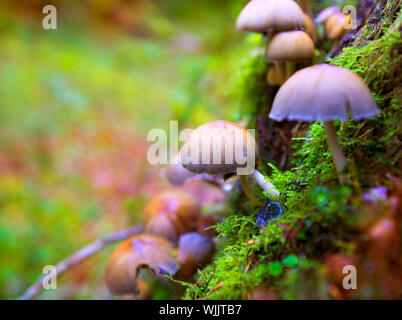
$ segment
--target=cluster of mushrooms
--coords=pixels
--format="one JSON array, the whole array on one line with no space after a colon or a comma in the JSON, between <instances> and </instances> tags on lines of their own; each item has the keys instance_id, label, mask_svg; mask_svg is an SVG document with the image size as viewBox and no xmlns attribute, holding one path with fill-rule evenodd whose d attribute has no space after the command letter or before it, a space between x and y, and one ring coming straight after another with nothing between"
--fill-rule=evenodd
<instances>
[{"instance_id":1,"label":"cluster of mushrooms","mask_svg":"<svg viewBox=\"0 0 402 320\"><path fill-rule=\"evenodd\" d=\"M108 288L111 293L127 299L143 299L148 297L150 288L145 280L141 278L140 273L143 268L150 269L156 276L173 275L178 279L189 281L197 270L210 262L215 251L215 245L213 239L216 234L213 230L206 230L210 226L216 224L216 220L212 216L202 215L200 206L194 198L184 191L172 189L159 194L144 207L144 232L133 236L119 244L113 252L106 265L105 281Z\"/></svg>"},{"instance_id":2,"label":"cluster of mushrooms","mask_svg":"<svg viewBox=\"0 0 402 320\"><path fill-rule=\"evenodd\" d=\"M267 75L267 80L270 85L279 85L280 89L276 95L270 112L269 117L276 121L290 120L307 122L324 121L329 146L336 168L339 173L339 179L342 184L346 178L341 173L345 170L346 160L336 135L336 130L333 120L337 119L346 121L351 117L356 120L372 117L380 112L367 86L359 76L347 69L327 64L320 64L304 68L295 72L299 63L313 62L316 38L315 32L316 28L312 21L312 14L308 0L300 0L300 6L293 0L252 0L244 7L237 20L237 29L241 31L258 32L267 36L266 57L268 62L273 64ZM330 7L323 10L315 20L315 24L325 24L325 36L333 42L333 47L338 47L340 38L347 33L346 25L352 19L337 7Z\"/></svg>"},{"instance_id":3,"label":"cluster of mushrooms","mask_svg":"<svg viewBox=\"0 0 402 320\"><path fill-rule=\"evenodd\" d=\"M321 64L299 68L312 63L317 39L316 24L324 24L326 37L338 45L340 39L346 32L343 24L350 19L335 6L323 10L313 23L312 12L308 0L300 0L298 5L294 0L251 0L242 10L237 20L237 30L262 33L267 37L266 59L272 65L267 74L269 85L280 85L268 117L276 121L291 120L311 122L324 121L330 150L337 169L340 182L344 181L343 172L347 163L336 135L336 129L333 121L337 119L346 121L351 117L357 120L375 116L379 111L368 88L360 77L347 69L326 64ZM189 280L199 269L210 262L215 251L216 233L207 228L216 223L216 219L200 214L200 205L187 193L173 189L161 193L146 205L144 212L145 220L145 232L130 238L118 245L107 263L106 272L106 284L112 294L146 298L146 283L138 278L139 272L144 266L158 275L174 275L179 279ZM167 180L174 186L179 186L191 179L201 179L216 186L229 193L238 179L245 194L256 206L262 206L248 186L249 178L253 179L267 194L273 200L278 199L281 193L265 176L255 169L248 175L237 175L238 169L246 165L235 160L242 157L249 160L258 158L258 148L254 137L241 125L223 120L218 120L201 125L188 137L178 154L174 156L175 162L163 171ZM200 150L199 145L208 145L210 151L207 156L200 152L196 157L192 157L193 150ZM220 152L221 163L213 163L214 152ZM243 148L236 148L236 141L230 141L234 137L241 140ZM235 161L227 163L224 158L230 154ZM251 149L246 148L249 142L253 144Z\"/></svg>"}]
</instances>

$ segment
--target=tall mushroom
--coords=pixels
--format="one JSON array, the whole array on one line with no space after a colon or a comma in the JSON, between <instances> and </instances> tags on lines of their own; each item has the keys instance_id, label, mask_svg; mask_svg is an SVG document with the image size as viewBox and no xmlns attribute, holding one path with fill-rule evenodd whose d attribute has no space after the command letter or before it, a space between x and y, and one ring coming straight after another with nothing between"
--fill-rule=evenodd
<instances>
[{"instance_id":1,"label":"tall mushroom","mask_svg":"<svg viewBox=\"0 0 402 320\"><path fill-rule=\"evenodd\" d=\"M200 217L200 207L196 201L188 194L182 191L176 190L168 190L156 195L146 206L144 210L145 226L145 232L151 234L163 237L169 240L176 244L181 234L196 230L198 221Z\"/></svg>"},{"instance_id":2,"label":"tall mushroom","mask_svg":"<svg viewBox=\"0 0 402 320\"><path fill-rule=\"evenodd\" d=\"M137 294L139 285L137 279L138 273L140 268L145 267L151 269L156 275L173 274L177 273L178 267L175 261L171 256L174 247L171 242L163 238L151 235L142 234L131 237L119 244L114 250L106 265L105 280L107 286L110 292L117 295L133 294Z\"/></svg>"},{"instance_id":3,"label":"tall mushroom","mask_svg":"<svg viewBox=\"0 0 402 320\"><path fill-rule=\"evenodd\" d=\"M345 28L345 26L351 22L351 16L347 15L342 12L338 12L334 14L325 22L325 32L328 39L332 41L332 46L331 50L335 49L339 46L339 42L342 37L349 32L349 29Z\"/></svg>"},{"instance_id":4,"label":"tall mushroom","mask_svg":"<svg viewBox=\"0 0 402 320\"><path fill-rule=\"evenodd\" d=\"M274 36L268 44L266 50L267 62L273 62L277 64L282 63L286 63L286 74L285 79L287 79L296 71L296 62L307 61L312 59L314 54L314 45L310 36L303 31L290 31L286 32L281 32L274 35Z\"/></svg>"},{"instance_id":5,"label":"tall mushroom","mask_svg":"<svg viewBox=\"0 0 402 320\"><path fill-rule=\"evenodd\" d=\"M315 24L322 24L326 22L329 18L335 14L340 12L341 11L339 7L335 6L330 6L332 7L328 7L322 10L319 14L314 20Z\"/></svg>"},{"instance_id":6,"label":"tall mushroom","mask_svg":"<svg viewBox=\"0 0 402 320\"><path fill-rule=\"evenodd\" d=\"M222 120L218 120L201 125L195 129L189 136L180 151L180 155L182 166L191 172L199 174L204 173L212 175L220 175L232 173L239 175L244 192L254 203L258 204L252 192L248 187L245 179L246 175L251 175L258 184L273 198L277 198L280 194L276 187L268 181L265 178L259 171L254 168L256 158L258 154L258 151L255 139L249 132L238 124Z\"/></svg>"},{"instance_id":7,"label":"tall mushroom","mask_svg":"<svg viewBox=\"0 0 402 320\"><path fill-rule=\"evenodd\" d=\"M244 31L264 33L271 31L283 31L301 29L306 27L306 24L303 12L297 4L291 0L251 0L243 9L237 18L236 25L238 31Z\"/></svg>"},{"instance_id":8,"label":"tall mushroom","mask_svg":"<svg viewBox=\"0 0 402 320\"><path fill-rule=\"evenodd\" d=\"M324 121L329 145L338 173L343 171L346 163L346 159L344 155L337 139L335 127L333 121L334 119L347 120L349 111L353 118L357 120L371 117L380 112L368 88L362 79L358 75L347 69L327 64L320 64L300 70L284 83L276 95L269 117L277 121L287 120L308 121ZM344 182L344 178L340 174L339 179L342 184Z\"/></svg>"}]
</instances>

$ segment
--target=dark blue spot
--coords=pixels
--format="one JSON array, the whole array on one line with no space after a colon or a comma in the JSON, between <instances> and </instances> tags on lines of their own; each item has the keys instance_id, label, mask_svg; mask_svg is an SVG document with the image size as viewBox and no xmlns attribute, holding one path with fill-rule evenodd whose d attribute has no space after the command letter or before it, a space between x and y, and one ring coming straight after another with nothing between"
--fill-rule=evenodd
<instances>
[{"instance_id":1,"label":"dark blue spot","mask_svg":"<svg viewBox=\"0 0 402 320\"><path fill-rule=\"evenodd\" d=\"M266 226L268 221L271 220L275 219L279 217L283 214L283 210L279 203L278 202L274 202L269 199L268 200L266 204L263 208L262 208L258 214L256 221L256 224L259 228L261 225Z\"/></svg>"}]
</instances>

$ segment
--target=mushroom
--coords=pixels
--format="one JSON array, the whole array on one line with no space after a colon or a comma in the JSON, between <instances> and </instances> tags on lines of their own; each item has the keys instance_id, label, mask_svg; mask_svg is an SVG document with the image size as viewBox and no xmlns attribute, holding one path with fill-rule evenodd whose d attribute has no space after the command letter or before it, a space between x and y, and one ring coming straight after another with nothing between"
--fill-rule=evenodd
<instances>
[{"instance_id":1,"label":"mushroom","mask_svg":"<svg viewBox=\"0 0 402 320\"><path fill-rule=\"evenodd\" d=\"M196 174L205 173L211 175L220 175L234 173L240 176L242 187L246 195L255 204L260 205L247 185L245 175L251 175L258 184L272 197L277 198L280 194L274 185L267 181L261 173L254 169L255 159L258 154L257 146L254 137L247 130L235 123L222 120L218 120L201 125L191 133L180 151L181 162L184 168Z\"/></svg>"},{"instance_id":2,"label":"mushroom","mask_svg":"<svg viewBox=\"0 0 402 320\"><path fill-rule=\"evenodd\" d=\"M348 112L350 112L353 118L357 120L371 117L380 112L368 88L362 79L358 75L347 69L327 64L321 64L303 69L297 72L289 79L285 83L280 89L275 97L269 117L277 121L287 120L308 121L324 121L329 145L338 173L343 171L346 163L346 159L343 153L336 136L336 132L333 119L348 120ZM344 178L339 176L340 183L344 183Z\"/></svg>"},{"instance_id":3,"label":"mushroom","mask_svg":"<svg viewBox=\"0 0 402 320\"><path fill-rule=\"evenodd\" d=\"M247 31L264 33L270 31L280 31L293 30L305 28L306 25L303 13L299 6L293 0L251 0L242 10L237 19L236 26L238 31Z\"/></svg>"},{"instance_id":4,"label":"mushroom","mask_svg":"<svg viewBox=\"0 0 402 320\"><path fill-rule=\"evenodd\" d=\"M200 206L190 195L182 191L176 190L168 190L159 194L150 201L146 206L144 210L145 224L145 232L163 237L174 243L177 243L179 236L184 233L196 230L198 221L200 216Z\"/></svg>"},{"instance_id":5,"label":"mushroom","mask_svg":"<svg viewBox=\"0 0 402 320\"><path fill-rule=\"evenodd\" d=\"M325 24L325 32L328 39L332 41L332 46L331 50L333 50L339 46L339 42L342 37L347 33L350 31L344 27L351 22L351 16L347 15L342 12L338 12L334 14L329 18L328 19Z\"/></svg>"},{"instance_id":6,"label":"mushroom","mask_svg":"<svg viewBox=\"0 0 402 320\"><path fill-rule=\"evenodd\" d=\"M200 268L206 265L211 262L212 257L215 252L215 246L213 242L209 237L201 235L195 232L191 232L193 233L188 233L181 236L179 241L178 262L180 266L180 270L179 273L182 278L187 279L191 278L196 272Z\"/></svg>"},{"instance_id":7,"label":"mushroom","mask_svg":"<svg viewBox=\"0 0 402 320\"><path fill-rule=\"evenodd\" d=\"M169 241L160 237L151 235L142 234L131 237L119 244L114 250L106 265L105 279L106 285L112 294L121 295L130 294L137 295L139 286L137 276L140 268L146 267L152 270L156 275L175 274L179 268L171 255L174 248L173 244Z\"/></svg>"},{"instance_id":8,"label":"mushroom","mask_svg":"<svg viewBox=\"0 0 402 320\"><path fill-rule=\"evenodd\" d=\"M328 7L322 10L319 14L314 20L315 24L322 24L326 22L329 18L335 14L340 12L341 11L339 7L335 6L330 6L332 7Z\"/></svg>"},{"instance_id":9,"label":"mushroom","mask_svg":"<svg viewBox=\"0 0 402 320\"><path fill-rule=\"evenodd\" d=\"M303 31L290 31L286 32L282 32L275 34L267 46L266 51L267 62L274 62L276 66L276 72L282 72L282 68L277 66L282 63L286 63L286 74L284 78L287 79L295 72L296 66L296 62L311 60L314 54L314 45L312 40L308 34Z\"/></svg>"}]
</instances>

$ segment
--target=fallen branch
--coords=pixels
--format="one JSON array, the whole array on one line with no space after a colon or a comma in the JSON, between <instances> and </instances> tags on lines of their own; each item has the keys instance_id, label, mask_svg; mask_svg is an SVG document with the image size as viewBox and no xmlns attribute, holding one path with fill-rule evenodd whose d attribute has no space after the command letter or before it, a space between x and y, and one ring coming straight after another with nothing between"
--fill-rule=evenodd
<instances>
[{"instance_id":1,"label":"fallen branch","mask_svg":"<svg viewBox=\"0 0 402 320\"><path fill-rule=\"evenodd\" d=\"M105 247L106 245L114 242L123 240L131 236L142 232L142 227L137 225L136 226L118 231L107 236L100 238L79 250L67 258L57 263L56 266L57 277L58 277L67 270L71 267L78 264L84 260L90 257ZM42 284L43 280L46 275L43 275L19 297L18 300L28 300L32 299L38 295L42 288Z\"/></svg>"}]
</instances>

